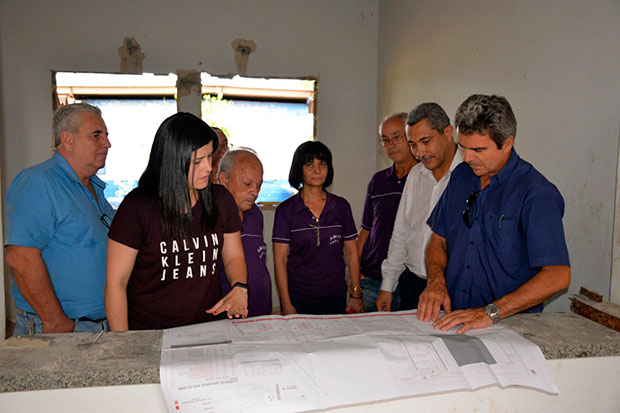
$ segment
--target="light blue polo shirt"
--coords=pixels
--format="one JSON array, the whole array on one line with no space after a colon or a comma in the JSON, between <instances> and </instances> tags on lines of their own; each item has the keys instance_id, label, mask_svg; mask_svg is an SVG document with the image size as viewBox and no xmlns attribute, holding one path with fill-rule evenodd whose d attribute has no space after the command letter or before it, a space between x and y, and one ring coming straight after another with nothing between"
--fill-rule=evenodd
<instances>
[{"instance_id":1,"label":"light blue polo shirt","mask_svg":"<svg viewBox=\"0 0 620 413\"><path fill-rule=\"evenodd\" d=\"M87 317L95 319L105 318L104 295L107 241L108 230L101 220L102 214L107 214L110 223L115 211L104 197L105 183L95 175L90 179L99 203L82 184L74 171L62 155L56 153L53 157L44 162L24 170L18 174L8 189L5 202L6 226L5 246L14 245L39 248L47 267L54 290L66 315L71 318ZM24 311L35 313L13 280L12 292L17 307Z\"/></svg>"}]
</instances>

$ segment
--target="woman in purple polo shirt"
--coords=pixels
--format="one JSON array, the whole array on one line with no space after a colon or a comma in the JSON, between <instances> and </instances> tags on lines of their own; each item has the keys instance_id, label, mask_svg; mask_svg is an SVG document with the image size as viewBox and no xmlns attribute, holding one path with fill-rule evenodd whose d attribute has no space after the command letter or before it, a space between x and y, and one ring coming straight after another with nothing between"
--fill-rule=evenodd
<instances>
[{"instance_id":1,"label":"woman in purple polo shirt","mask_svg":"<svg viewBox=\"0 0 620 413\"><path fill-rule=\"evenodd\" d=\"M356 240L357 232L349 203L343 198L327 192L325 188L331 185L334 176L331 152L322 142L310 141L300 145L294 153L289 176L289 184L300 192L281 203L276 209L272 241L274 253L275 276L279 292L282 314L338 314L363 311ZM351 277L352 289L348 305L343 250L348 262Z\"/></svg>"}]
</instances>

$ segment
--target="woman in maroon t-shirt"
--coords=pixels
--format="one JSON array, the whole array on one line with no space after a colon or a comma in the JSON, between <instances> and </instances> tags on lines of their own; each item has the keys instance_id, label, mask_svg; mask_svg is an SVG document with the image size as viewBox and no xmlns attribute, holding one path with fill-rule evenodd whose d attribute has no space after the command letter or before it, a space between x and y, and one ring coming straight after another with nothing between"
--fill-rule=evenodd
<instances>
[{"instance_id":1,"label":"woman in maroon t-shirt","mask_svg":"<svg viewBox=\"0 0 620 413\"><path fill-rule=\"evenodd\" d=\"M241 224L234 200L226 188L210 184L211 162L212 153L217 147L217 138L214 131L198 117L188 113L178 113L163 121L155 136L147 167L140 179L138 187L125 197L116 214L109 232L105 296L106 310L111 331L120 331L131 329L157 329L174 327L213 320L217 314L227 312L229 318L247 316L247 273L240 235ZM233 289L222 299L218 275L218 263L220 254Z\"/></svg>"}]
</instances>

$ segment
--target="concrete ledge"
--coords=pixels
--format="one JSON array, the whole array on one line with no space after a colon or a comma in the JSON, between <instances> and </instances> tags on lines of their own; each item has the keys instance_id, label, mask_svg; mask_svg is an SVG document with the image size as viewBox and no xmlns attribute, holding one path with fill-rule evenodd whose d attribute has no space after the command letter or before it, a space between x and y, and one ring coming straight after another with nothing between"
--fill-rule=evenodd
<instances>
[{"instance_id":1,"label":"concrete ledge","mask_svg":"<svg viewBox=\"0 0 620 413\"><path fill-rule=\"evenodd\" d=\"M0 392L10 392L36 390L159 383L159 370L162 330L104 333L95 344L91 344L97 334L90 333L47 335L35 336L31 344L26 341L13 346L9 340L0 344ZM608 356L620 355L620 333L571 313L518 314L501 322L503 326L511 329L540 346L547 359Z\"/></svg>"}]
</instances>

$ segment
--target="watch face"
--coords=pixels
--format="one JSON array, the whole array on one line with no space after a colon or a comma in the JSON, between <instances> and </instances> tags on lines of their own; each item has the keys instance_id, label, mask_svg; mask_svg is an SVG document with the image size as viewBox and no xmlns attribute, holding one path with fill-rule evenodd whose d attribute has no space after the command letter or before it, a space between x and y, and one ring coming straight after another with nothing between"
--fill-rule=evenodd
<instances>
[{"instance_id":1,"label":"watch face","mask_svg":"<svg viewBox=\"0 0 620 413\"><path fill-rule=\"evenodd\" d=\"M488 304L485 308L484 313L491 318L494 324L499 322L500 319L498 307L494 304Z\"/></svg>"}]
</instances>

